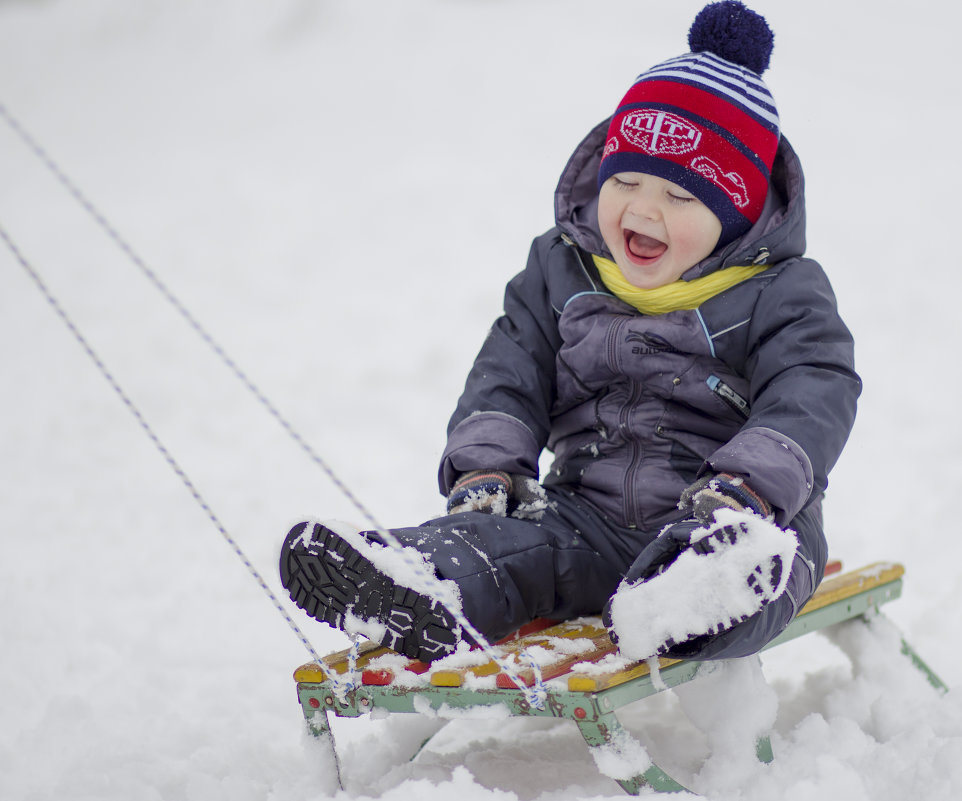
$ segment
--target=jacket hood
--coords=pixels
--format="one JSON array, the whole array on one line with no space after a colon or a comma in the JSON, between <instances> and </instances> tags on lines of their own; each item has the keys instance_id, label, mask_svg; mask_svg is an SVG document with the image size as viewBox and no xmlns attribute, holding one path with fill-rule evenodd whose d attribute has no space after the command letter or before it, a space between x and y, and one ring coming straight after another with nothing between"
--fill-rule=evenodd
<instances>
[{"instance_id":1,"label":"jacket hood","mask_svg":"<svg viewBox=\"0 0 962 801\"><path fill-rule=\"evenodd\" d=\"M681 279L690 280L731 265L773 262L803 255L806 246L805 227L804 178L799 160L786 138L781 136L771 175L768 193L762 215L750 230L734 241L715 251L707 258L684 273ZM555 195L555 217L557 226L581 248L591 253L611 258L600 232L597 220L598 200L597 177L610 119L602 122L590 132L576 149L562 173Z\"/></svg>"}]
</instances>

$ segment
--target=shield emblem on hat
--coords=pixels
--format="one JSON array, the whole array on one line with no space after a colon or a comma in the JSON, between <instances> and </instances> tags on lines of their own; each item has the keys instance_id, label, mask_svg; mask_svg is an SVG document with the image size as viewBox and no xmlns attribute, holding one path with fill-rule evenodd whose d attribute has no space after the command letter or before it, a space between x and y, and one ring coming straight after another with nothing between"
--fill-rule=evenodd
<instances>
[{"instance_id":1,"label":"shield emblem on hat","mask_svg":"<svg viewBox=\"0 0 962 801\"><path fill-rule=\"evenodd\" d=\"M651 155L680 155L696 150L700 142L702 134L701 130L683 118L668 112L654 109L638 109L625 115L621 123L621 133L627 142Z\"/></svg>"}]
</instances>

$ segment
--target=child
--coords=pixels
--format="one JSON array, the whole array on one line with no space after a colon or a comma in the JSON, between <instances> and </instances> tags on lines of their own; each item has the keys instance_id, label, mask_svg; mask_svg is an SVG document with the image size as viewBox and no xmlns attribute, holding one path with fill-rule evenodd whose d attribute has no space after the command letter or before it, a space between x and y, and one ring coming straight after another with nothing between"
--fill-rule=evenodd
<instances>
[{"instance_id":1,"label":"child","mask_svg":"<svg viewBox=\"0 0 962 801\"><path fill-rule=\"evenodd\" d=\"M526 269L508 284L504 307L474 363L449 428L439 476L450 514L415 528L391 530L397 539L425 556L440 578L455 582L465 618L490 641L506 636L537 616L560 619L603 611L614 641L633 659L663 654L704 660L754 654L784 629L819 584L827 557L821 517L821 496L853 423L860 382L853 368L853 340L838 315L830 284L818 264L804 257L805 219L802 171L793 149L780 134L775 105L760 75L768 66L773 38L765 20L737 1L706 5L688 33L691 52L658 65L639 76L611 118L594 129L576 150L561 177L555 196L556 227L534 241ZM374 531L355 536L304 523L290 531L281 555L281 579L296 603L318 619L346 629L352 616L369 621L379 641L412 657L430 661L451 652L463 637L450 612L384 559ZM636 637L639 622L654 614L680 619L682 627L665 625L654 639ZM538 484L539 456L546 446L555 455L550 473ZM670 592L658 591L655 579L675 575ZM757 523L781 536L765 539Z\"/></svg>"}]
</instances>

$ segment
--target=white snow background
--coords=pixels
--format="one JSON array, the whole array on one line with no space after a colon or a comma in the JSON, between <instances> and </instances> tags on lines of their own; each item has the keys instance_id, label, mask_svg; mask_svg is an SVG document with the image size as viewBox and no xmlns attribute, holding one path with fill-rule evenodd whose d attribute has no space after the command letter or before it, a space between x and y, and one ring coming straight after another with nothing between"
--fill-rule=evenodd
<instances>
[{"instance_id":1,"label":"white snow background","mask_svg":"<svg viewBox=\"0 0 962 801\"><path fill-rule=\"evenodd\" d=\"M0 1L0 98L384 525L417 524L442 510L434 476L446 425L471 360L498 311L504 283L524 265L530 238L551 226L554 183L571 150L590 127L610 113L638 71L682 52L698 1L454 0L206 0ZM413 764L398 756L423 722L411 716L336 722L347 790L336 791L303 727L290 672L308 655L5 247L0 250L0 799L47 799L393 799L492 801L622 798L618 785L598 772L573 724L515 720L454 721ZM777 34L772 66L766 77L808 178L809 252L826 266L856 340L865 389L853 438L833 475L825 512L832 553L852 568L880 559L906 564L905 595L885 612L951 688L961 685L958 424L959 248L959 9L951 4L756 0ZM288 526L307 516L363 520L5 125L0 123L0 219L253 562L280 594L273 555ZM745 800L957 798L962 786L962 703L957 689L939 698L898 653L891 631L848 627L830 639L816 634L764 654L764 668L778 701L773 765L753 762L736 732L749 704L707 681L636 704L623 717L652 757L707 798ZM321 651L344 647L347 639L289 608Z\"/></svg>"}]
</instances>

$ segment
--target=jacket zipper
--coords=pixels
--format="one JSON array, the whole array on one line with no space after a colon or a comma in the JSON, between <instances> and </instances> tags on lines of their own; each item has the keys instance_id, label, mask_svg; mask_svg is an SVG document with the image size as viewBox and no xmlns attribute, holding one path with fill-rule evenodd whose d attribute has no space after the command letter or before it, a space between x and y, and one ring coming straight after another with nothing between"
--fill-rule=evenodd
<instances>
[{"instance_id":1,"label":"jacket zipper","mask_svg":"<svg viewBox=\"0 0 962 801\"><path fill-rule=\"evenodd\" d=\"M629 528L637 528L633 481L636 465L636 455L638 451L638 443L630 431L629 424L632 412L637 403L638 387L635 381L628 379L628 396L619 413L618 424L626 445L627 466L624 481L624 519ZM618 346L621 341L621 335L628 322L628 318L624 317L617 320L610 329L607 344L608 367L616 374L620 373L618 362Z\"/></svg>"},{"instance_id":2,"label":"jacket zipper","mask_svg":"<svg viewBox=\"0 0 962 801\"><path fill-rule=\"evenodd\" d=\"M713 392L743 418L747 420L750 415L750 405L746 399L738 393L729 385L714 375L710 375L706 383Z\"/></svg>"},{"instance_id":3,"label":"jacket zipper","mask_svg":"<svg viewBox=\"0 0 962 801\"><path fill-rule=\"evenodd\" d=\"M620 422L625 440L628 461L625 476L624 494L625 502L624 518L629 528L637 528L637 513L635 493L634 477L638 467L639 443L632 433L629 425L632 412L637 404L639 389L635 381L629 379L630 390L628 398L620 413Z\"/></svg>"}]
</instances>

